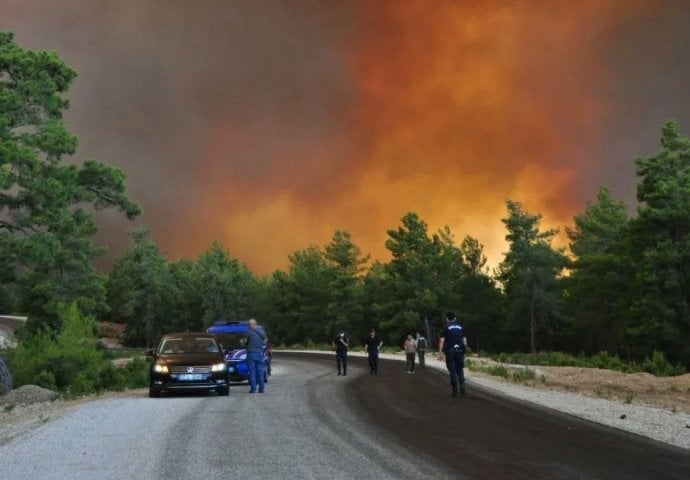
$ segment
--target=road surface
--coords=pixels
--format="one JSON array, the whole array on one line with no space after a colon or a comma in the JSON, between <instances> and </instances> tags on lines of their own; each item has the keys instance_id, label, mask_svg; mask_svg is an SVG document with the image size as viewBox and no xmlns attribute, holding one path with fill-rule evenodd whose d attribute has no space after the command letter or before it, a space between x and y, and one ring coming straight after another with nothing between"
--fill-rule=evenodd
<instances>
[{"instance_id":1,"label":"road surface","mask_svg":"<svg viewBox=\"0 0 690 480\"><path fill-rule=\"evenodd\" d=\"M578 419L503 398L472 388L464 398L450 398L446 376L430 368L408 376L400 361L383 360L379 376L368 375L364 358L352 358L348 377L337 377L332 356L301 355L276 352L267 393L250 395L246 385L232 386L230 396L190 395L152 399L142 390L129 397L107 398L79 405L31 432L0 446L0 479L8 479L231 479L478 479L690 479L690 452Z\"/></svg>"}]
</instances>

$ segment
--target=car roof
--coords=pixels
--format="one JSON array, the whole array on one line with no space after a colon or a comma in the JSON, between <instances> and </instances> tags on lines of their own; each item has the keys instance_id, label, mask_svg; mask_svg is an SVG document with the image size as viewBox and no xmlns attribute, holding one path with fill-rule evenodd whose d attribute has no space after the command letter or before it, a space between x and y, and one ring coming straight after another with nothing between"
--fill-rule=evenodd
<instances>
[{"instance_id":1,"label":"car roof","mask_svg":"<svg viewBox=\"0 0 690 480\"><path fill-rule=\"evenodd\" d=\"M240 321L216 321L208 328L207 332L212 333L246 333L250 330L248 322Z\"/></svg>"}]
</instances>

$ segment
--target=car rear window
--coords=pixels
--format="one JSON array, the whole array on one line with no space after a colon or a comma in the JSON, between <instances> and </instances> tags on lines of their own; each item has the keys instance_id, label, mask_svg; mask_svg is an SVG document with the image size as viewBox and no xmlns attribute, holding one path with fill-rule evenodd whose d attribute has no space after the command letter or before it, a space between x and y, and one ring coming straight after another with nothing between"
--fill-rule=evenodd
<instances>
[{"instance_id":1,"label":"car rear window","mask_svg":"<svg viewBox=\"0 0 690 480\"><path fill-rule=\"evenodd\" d=\"M218 338L224 349L229 350L240 349L245 348L246 342L246 334L240 333L221 333L216 335Z\"/></svg>"}]
</instances>

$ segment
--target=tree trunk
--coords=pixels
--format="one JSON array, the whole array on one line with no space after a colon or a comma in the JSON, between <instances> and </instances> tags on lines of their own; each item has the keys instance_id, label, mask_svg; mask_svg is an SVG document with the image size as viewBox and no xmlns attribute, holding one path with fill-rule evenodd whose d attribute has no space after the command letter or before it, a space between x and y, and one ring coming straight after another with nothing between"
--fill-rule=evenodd
<instances>
[{"instance_id":1,"label":"tree trunk","mask_svg":"<svg viewBox=\"0 0 690 480\"><path fill-rule=\"evenodd\" d=\"M532 354L536 354L535 329L536 327L535 323L534 300L531 298L529 307L530 317L530 351Z\"/></svg>"}]
</instances>

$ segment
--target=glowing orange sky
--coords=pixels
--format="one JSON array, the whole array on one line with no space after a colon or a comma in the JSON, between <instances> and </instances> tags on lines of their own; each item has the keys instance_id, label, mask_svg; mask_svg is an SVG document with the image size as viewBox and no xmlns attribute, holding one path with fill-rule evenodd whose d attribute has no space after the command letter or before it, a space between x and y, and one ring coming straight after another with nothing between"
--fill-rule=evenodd
<instances>
[{"instance_id":1,"label":"glowing orange sky","mask_svg":"<svg viewBox=\"0 0 690 480\"><path fill-rule=\"evenodd\" d=\"M583 204L582 197L573 196L573 182L597 160L589 146L578 141L602 134L606 120L607 99L598 93L607 81L607 70L586 38L611 25L596 21L603 11L595 4L576 6L576 10L555 10L497 8L484 2L468 7L442 2L429 11L429 2L420 1L371 10L371 2L360 10L360 31L347 54L359 94L349 110L347 139L341 143L353 142L341 167L331 171L305 170L304 175L323 179L315 198L305 202L310 193L290 191L289 185L238 214L223 216L224 206L239 201L243 194L224 193L216 209L240 257L252 259L260 272L284 263L287 253L312 243L324 245L337 227L348 230L364 251L386 260L385 230L397 227L404 213L415 210L429 224L431 233L448 224L459 242L468 233L483 242L492 264L500 262L505 233L500 219L506 214L505 199L515 199L544 216L544 228L568 224ZM325 160L338 145L326 138L303 153L311 166L330 163ZM289 158L275 160L276 175L282 175L281 167ZM250 143L262 142L247 132L244 137ZM615 8L607 14L615 22Z\"/></svg>"},{"instance_id":2,"label":"glowing orange sky","mask_svg":"<svg viewBox=\"0 0 690 480\"><path fill-rule=\"evenodd\" d=\"M521 201L530 212L543 214L542 228L565 227L595 194L597 186L604 183L629 203L635 198L634 156L655 153L661 124L671 117L680 121L683 133L690 129L687 57L689 6L682 2L627 1L533 2L477 1L203 2L203 8L183 2L167 2L165 11L148 2L122 1L103 8L85 0L68 0L49 7L40 2L0 0L0 28L15 31L20 45L57 51L79 72L68 120L80 139L82 156L120 165L129 174L129 192L146 210L139 223L151 226L154 237L171 259L196 256L217 239L259 275L286 266L289 252L329 242L336 229L349 231L364 253L386 261L386 230L397 228L404 213L415 211L429 226L430 234L448 224L459 242L468 234L483 242L491 266L500 263L504 249L506 199ZM123 250L129 224L111 212L101 216L103 229L99 237L116 256Z\"/></svg>"}]
</instances>

